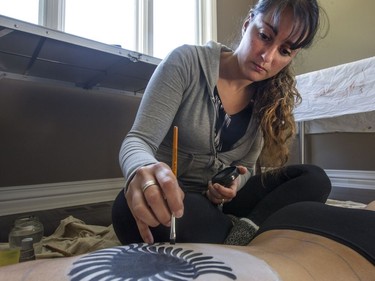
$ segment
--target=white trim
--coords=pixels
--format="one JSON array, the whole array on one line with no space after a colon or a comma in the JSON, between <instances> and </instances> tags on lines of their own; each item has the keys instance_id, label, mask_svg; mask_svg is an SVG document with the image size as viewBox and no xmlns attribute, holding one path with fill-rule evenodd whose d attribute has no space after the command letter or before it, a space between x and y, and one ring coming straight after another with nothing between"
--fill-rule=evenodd
<instances>
[{"instance_id":1,"label":"white trim","mask_svg":"<svg viewBox=\"0 0 375 281\"><path fill-rule=\"evenodd\" d=\"M71 44L96 50L103 52L121 56L132 59L136 62L137 61L141 61L151 63L156 65L160 63L161 59L133 51L128 50L120 48L116 46L103 43L90 39L77 36L56 30L45 27L32 24L26 22L0 15L1 26L13 30L17 30L28 33L60 41Z\"/></svg>"},{"instance_id":2,"label":"white trim","mask_svg":"<svg viewBox=\"0 0 375 281\"><path fill-rule=\"evenodd\" d=\"M346 188L360 189L373 190L375 191L375 171L348 170L331 170L327 169L329 170L325 170L331 181L333 187Z\"/></svg>"},{"instance_id":3,"label":"white trim","mask_svg":"<svg viewBox=\"0 0 375 281\"><path fill-rule=\"evenodd\" d=\"M64 31L65 27L65 0L40 0L39 5L39 25L42 25L49 28Z\"/></svg>"},{"instance_id":4,"label":"white trim","mask_svg":"<svg viewBox=\"0 0 375 281\"><path fill-rule=\"evenodd\" d=\"M137 0L136 3L137 18L136 27L136 50L141 53L146 54L153 55L153 1L145 0Z\"/></svg>"},{"instance_id":5,"label":"white trim","mask_svg":"<svg viewBox=\"0 0 375 281\"><path fill-rule=\"evenodd\" d=\"M126 182L123 178L116 178L112 179L107 179L69 182L5 187L0 187L0 216L21 213L73 206L102 202L113 201ZM333 187L375 190L375 171L345 170L325 170L331 181Z\"/></svg>"},{"instance_id":6,"label":"white trim","mask_svg":"<svg viewBox=\"0 0 375 281\"><path fill-rule=\"evenodd\" d=\"M41 184L22 186L0 187L0 216L21 213L59 208L73 206L102 202L113 201L123 187L125 182L123 178L115 178L111 179L91 180L83 181Z\"/></svg>"},{"instance_id":7,"label":"white trim","mask_svg":"<svg viewBox=\"0 0 375 281\"><path fill-rule=\"evenodd\" d=\"M198 37L198 44L205 45L209 40L217 41L217 0L198 0Z\"/></svg>"}]
</instances>

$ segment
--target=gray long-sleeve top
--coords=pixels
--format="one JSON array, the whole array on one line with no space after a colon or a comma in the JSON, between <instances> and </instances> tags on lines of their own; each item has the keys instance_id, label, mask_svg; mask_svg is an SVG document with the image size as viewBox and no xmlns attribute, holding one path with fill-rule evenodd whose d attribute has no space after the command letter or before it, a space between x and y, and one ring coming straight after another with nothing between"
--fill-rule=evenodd
<instances>
[{"instance_id":1,"label":"gray long-sleeve top","mask_svg":"<svg viewBox=\"0 0 375 281\"><path fill-rule=\"evenodd\" d=\"M217 83L219 76L220 52L231 50L218 43L212 41L204 46L198 46L184 45L171 52L158 66L149 82L143 97L133 126L124 140L121 148L119 157L122 170L127 181L126 186L138 168L161 161L171 165L172 155L173 127L177 125L179 129L178 156L178 178L182 185L184 191L202 192L207 189L207 185L212 176L224 167L231 165L243 165L249 169L249 173L240 176L240 189L254 171L255 164L263 144L261 131L256 117L252 116L245 135L236 142L230 151L222 152L217 152L214 145L216 114L214 104L214 88Z\"/></svg>"}]
</instances>

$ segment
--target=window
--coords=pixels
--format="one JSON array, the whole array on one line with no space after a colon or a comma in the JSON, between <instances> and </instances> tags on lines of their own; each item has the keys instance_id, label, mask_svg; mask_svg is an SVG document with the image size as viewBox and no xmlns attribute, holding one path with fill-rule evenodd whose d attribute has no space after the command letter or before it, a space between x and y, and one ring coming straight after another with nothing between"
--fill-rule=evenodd
<instances>
[{"instance_id":1,"label":"window","mask_svg":"<svg viewBox=\"0 0 375 281\"><path fill-rule=\"evenodd\" d=\"M177 46L185 43L192 44L198 43L198 12L197 1L185 0L154 0L153 5L153 51L152 49L153 56L161 58L165 56L172 49Z\"/></svg>"},{"instance_id":2,"label":"window","mask_svg":"<svg viewBox=\"0 0 375 281\"><path fill-rule=\"evenodd\" d=\"M108 44L119 45L123 48L132 50L136 50L136 24L136 0L65 0L65 32L88 38Z\"/></svg>"},{"instance_id":3,"label":"window","mask_svg":"<svg viewBox=\"0 0 375 281\"><path fill-rule=\"evenodd\" d=\"M216 40L216 0L93 0L65 0L65 31L74 34L109 44L116 44L126 49L133 50L160 58L164 57L171 49L183 44L203 44L212 39Z\"/></svg>"},{"instance_id":4,"label":"window","mask_svg":"<svg viewBox=\"0 0 375 281\"><path fill-rule=\"evenodd\" d=\"M24 21L30 22L36 24L38 24L39 5L39 0L0 0L0 8L1 6L0 14L4 15L5 16L15 18Z\"/></svg>"},{"instance_id":5,"label":"window","mask_svg":"<svg viewBox=\"0 0 375 281\"><path fill-rule=\"evenodd\" d=\"M34 23L38 23L50 28L58 29L76 35L112 45L119 45L123 48L162 58L172 49L183 44L203 44L210 40L216 40L216 0L0 0L1 13L8 16Z\"/></svg>"}]
</instances>

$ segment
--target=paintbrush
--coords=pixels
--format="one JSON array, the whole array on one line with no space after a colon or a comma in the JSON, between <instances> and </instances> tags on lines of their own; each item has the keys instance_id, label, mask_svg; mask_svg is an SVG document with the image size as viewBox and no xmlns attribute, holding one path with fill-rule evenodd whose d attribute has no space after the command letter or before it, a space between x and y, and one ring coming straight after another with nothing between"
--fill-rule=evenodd
<instances>
[{"instance_id":1,"label":"paintbrush","mask_svg":"<svg viewBox=\"0 0 375 281\"><path fill-rule=\"evenodd\" d=\"M174 126L173 135L173 139L172 158L172 171L177 178L177 165L178 137L178 127L176 126ZM171 219L170 238L170 244L175 244L176 240L176 231L175 226L176 222L174 214L172 213Z\"/></svg>"}]
</instances>

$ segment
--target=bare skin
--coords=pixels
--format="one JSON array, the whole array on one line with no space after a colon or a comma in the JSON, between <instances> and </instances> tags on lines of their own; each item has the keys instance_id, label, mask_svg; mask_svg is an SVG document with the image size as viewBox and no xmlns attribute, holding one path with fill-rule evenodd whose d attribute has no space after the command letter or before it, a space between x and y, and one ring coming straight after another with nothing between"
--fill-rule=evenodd
<instances>
[{"instance_id":1,"label":"bare skin","mask_svg":"<svg viewBox=\"0 0 375 281\"><path fill-rule=\"evenodd\" d=\"M238 280L252 280L263 280L262 275L258 275L260 266L267 271L272 273L275 278L266 280L302 281L316 280L323 281L339 280L348 281L373 281L375 274L375 266L355 251L348 247L333 240L317 235L294 230L271 230L258 235L248 246L231 246L207 244L176 244L175 247L181 247L212 256L231 267ZM6 280L19 281L23 280L34 281L52 280L56 281L69 280L69 273L73 264L80 256L73 257L39 260L12 265L0 267L0 280ZM230 280L218 275L202 275L198 280ZM364 209L375 212L375 200Z\"/></svg>"},{"instance_id":2,"label":"bare skin","mask_svg":"<svg viewBox=\"0 0 375 281\"><path fill-rule=\"evenodd\" d=\"M365 209L375 211L375 201L373 201L369 203L365 208Z\"/></svg>"},{"instance_id":3,"label":"bare skin","mask_svg":"<svg viewBox=\"0 0 375 281\"><path fill-rule=\"evenodd\" d=\"M294 281L307 280L343 280L347 281L352 280L373 280L375 273L375 267L362 256L350 248L325 237L297 231L287 230L274 230L262 234L255 239L250 244L250 253L264 260L273 268L278 272L282 280Z\"/></svg>"},{"instance_id":4,"label":"bare skin","mask_svg":"<svg viewBox=\"0 0 375 281\"><path fill-rule=\"evenodd\" d=\"M249 280L249 275L256 279L250 280L262 280L262 276L256 276L259 263L251 264L246 254L250 254L261 262L267 262L264 266L272 271L279 279L274 280L294 281L325 280L342 280L349 281L354 280L371 281L375 275L375 267L355 251L345 246L327 238L312 234L291 230L273 230L261 234L247 246L230 246L206 244L176 244L175 247L182 247L213 256L231 267L239 280ZM80 255L75 257L40 260L2 267L0 269L0 279L16 281L21 280L37 281L50 280L58 281L63 280L69 280L68 274L72 267L73 262L80 258ZM230 279L220 279L221 276L213 275L211 279L209 275L203 275L196 280L228 280Z\"/></svg>"}]
</instances>

